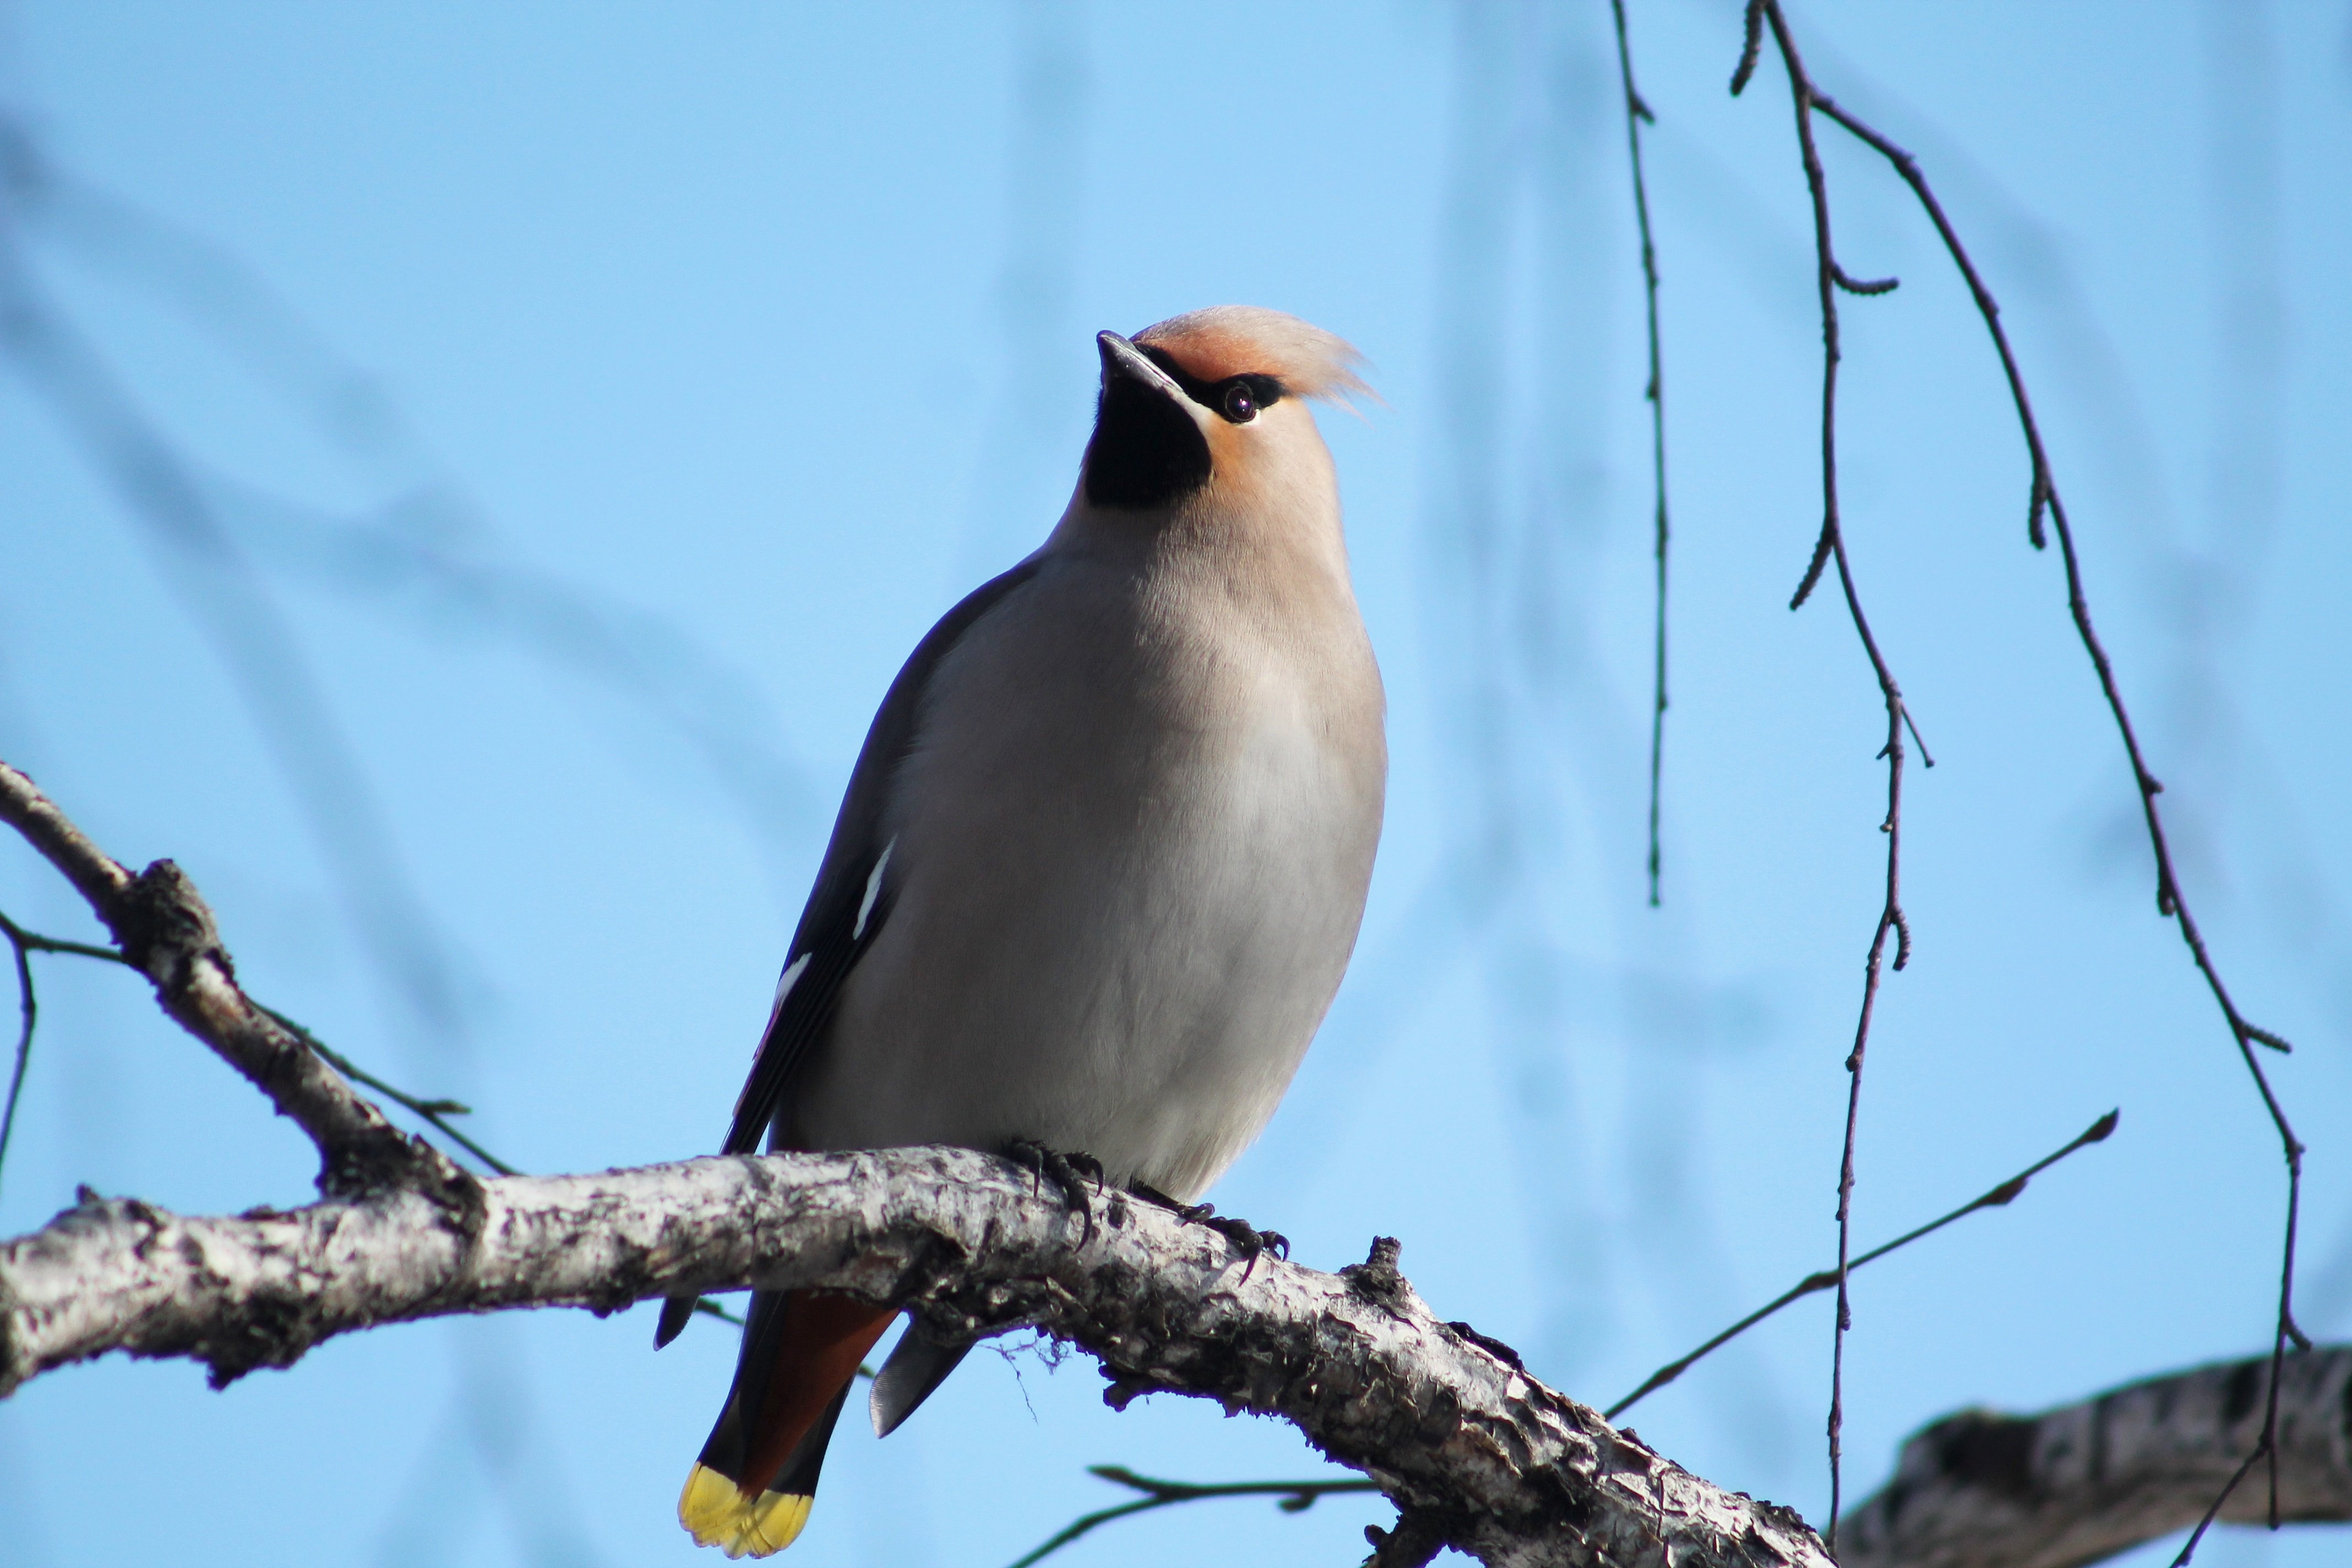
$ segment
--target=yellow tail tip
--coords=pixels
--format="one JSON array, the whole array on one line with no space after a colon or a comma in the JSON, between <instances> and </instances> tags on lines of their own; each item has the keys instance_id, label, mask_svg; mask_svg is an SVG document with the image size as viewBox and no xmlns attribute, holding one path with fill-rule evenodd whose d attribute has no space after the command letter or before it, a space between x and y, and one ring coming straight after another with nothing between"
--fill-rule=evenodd
<instances>
[{"instance_id":1,"label":"yellow tail tip","mask_svg":"<svg viewBox=\"0 0 2352 1568\"><path fill-rule=\"evenodd\" d=\"M765 1490L756 1497L746 1497L734 1481L698 1463L690 1472L677 1505L680 1521L700 1546L719 1546L730 1559L769 1556L791 1545L804 1527L813 1503L812 1496Z\"/></svg>"}]
</instances>

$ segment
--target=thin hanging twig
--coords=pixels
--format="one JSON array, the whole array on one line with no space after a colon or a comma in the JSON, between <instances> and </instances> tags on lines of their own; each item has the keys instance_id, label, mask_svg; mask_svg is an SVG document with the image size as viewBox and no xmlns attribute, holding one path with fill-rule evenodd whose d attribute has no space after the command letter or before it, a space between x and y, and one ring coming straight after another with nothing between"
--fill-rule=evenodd
<instances>
[{"instance_id":1,"label":"thin hanging twig","mask_svg":"<svg viewBox=\"0 0 2352 1568\"><path fill-rule=\"evenodd\" d=\"M15 1122L28 1070L37 1019L37 1000L29 957L35 952L59 952L123 962L111 949L46 936L20 926L6 915L0 912L0 935L5 935L11 946L19 997L20 1026L5 1106L0 1111L0 1169L4 1169Z\"/></svg>"},{"instance_id":2,"label":"thin hanging twig","mask_svg":"<svg viewBox=\"0 0 2352 1568\"><path fill-rule=\"evenodd\" d=\"M1841 289L1862 295L1886 294L1897 285L1894 278L1858 283L1839 264L1833 248L1825 176L1811 132L1811 86L1776 0L1749 0L1743 54L1731 85L1735 95L1745 88L1759 57L1762 24L1769 21L1790 80L1799 144L1814 219L1818 293L1823 336L1822 441L1822 524L1811 559L1790 607L1800 608L1833 560L1849 614L1874 671L1886 714L1886 742L1879 754L1888 766L1887 805L1880 828L1887 837L1884 900L1866 956L1864 991L1852 1048L1845 1061L1850 1084L1837 1190L1838 1259L1828 1436L1832 1505L1824 1541L1834 1554L1837 1516L1842 1500L1843 1370L1844 1338L1852 1324L1849 1291L1852 1195L1855 1181L1855 1149L1864 1067L1890 936L1895 942L1891 968L1901 971L1911 957L1911 932L1900 901L1901 816L1906 730L1917 741L1917 731L1863 609L1842 529L1836 465L1836 395L1841 350L1837 294ZM1922 742L1922 764L1934 765Z\"/></svg>"},{"instance_id":3,"label":"thin hanging twig","mask_svg":"<svg viewBox=\"0 0 2352 1568\"><path fill-rule=\"evenodd\" d=\"M4 1110L0 1110L0 1172L5 1172L5 1159L28 1067L37 1016L37 1003L27 946L18 928L0 916L11 943L19 995L20 1026Z\"/></svg>"},{"instance_id":4,"label":"thin hanging twig","mask_svg":"<svg viewBox=\"0 0 2352 1568\"><path fill-rule=\"evenodd\" d=\"M2311 1343L2294 1320L2293 1300L2304 1145L2296 1136L2253 1047L2288 1052L2288 1041L2242 1016L2222 980L2180 887L2157 799L2163 787L2148 767L2107 652L2092 624L2075 540L2021 374L2000 316L2000 308L1913 155L1819 90L1806 73L1778 0L1748 0L1743 53L1732 83L1735 93L1746 85L1759 55L1763 25L1769 21L1799 103L1801 138L1821 220L1816 230L1826 250L1826 222L1820 195L1821 180L1810 134L1811 112L1819 112L1882 156L1912 190L1966 283L2001 363L2031 464L2027 533L2035 550L2046 548L2045 517L2057 536L2066 582L2069 614L2095 671L2130 765L2155 865L2158 915L2174 921L2216 1003L2280 1142L2289 1178L2264 1426L2248 1460L2270 1459L2271 1527L2279 1526L2277 1431L2280 1375L2289 1343L2306 1350ZM1832 269L1828 276L1840 286L1870 292ZM2185 1563L2203 1531L2192 1536L2179 1561ZM1806 586L1819 571L1819 552ZM1834 1548L1835 1519L1828 1540Z\"/></svg>"},{"instance_id":5,"label":"thin hanging twig","mask_svg":"<svg viewBox=\"0 0 2352 1568\"><path fill-rule=\"evenodd\" d=\"M1646 867L1649 905L1660 905L1661 850L1661 798L1664 726L1667 707L1667 615L1669 517L1659 300L1660 278L1646 194L1641 137L1642 124L1654 121L1654 114L1636 88L1631 58L1624 0L1611 0L1624 102L1631 176L1645 291L1648 373L1644 395L1650 406L1653 444L1655 595L1654 651L1654 691L1651 718Z\"/></svg>"}]
</instances>

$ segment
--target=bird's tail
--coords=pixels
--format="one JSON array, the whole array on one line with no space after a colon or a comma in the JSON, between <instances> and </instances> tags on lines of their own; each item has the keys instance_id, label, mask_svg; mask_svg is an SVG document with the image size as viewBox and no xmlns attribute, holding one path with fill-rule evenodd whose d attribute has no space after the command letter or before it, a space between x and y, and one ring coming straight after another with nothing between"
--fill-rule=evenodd
<instances>
[{"instance_id":1,"label":"bird's tail","mask_svg":"<svg viewBox=\"0 0 2352 1568\"><path fill-rule=\"evenodd\" d=\"M679 1521L701 1545L720 1547L730 1558L767 1556L791 1544L806 1522L830 1436L862 1358L887 1326L894 1310L845 1297L795 1291L755 1295L733 1386L679 1498Z\"/></svg>"}]
</instances>

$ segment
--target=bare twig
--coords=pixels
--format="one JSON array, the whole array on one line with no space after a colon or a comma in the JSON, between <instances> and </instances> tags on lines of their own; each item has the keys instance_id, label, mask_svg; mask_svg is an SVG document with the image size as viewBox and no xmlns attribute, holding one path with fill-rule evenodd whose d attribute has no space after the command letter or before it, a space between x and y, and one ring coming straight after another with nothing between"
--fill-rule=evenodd
<instances>
[{"instance_id":1,"label":"bare twig","mask_svg":"<svg viewBox=\"0 0 2352 1568\"><path fill-rule=\"evenodd\" d=\"M362 1068L328 1045L306 1026L273 1008L261 1009L352 1080L383 1094L423 1120L499 1175L521 1175L520 1169L501 1160L446 1120L451 1116L472 1114L470 1107L447 1098L425 1099L412 1095ZM706 1296L696 1303L695 1312L740 1328L745 1325L743 1319ZM860 1375L872 1376L869 1370L861 1365Z\"/></svg>"},{"instance_id":2,"label":"bare twig","mask_svg":"<svg viewBox=\"0 0 2352 1568\"><path fill-rule=\"evenodd\" d=\"M2270 1461L2271 1523L2280 1522L2276 1422L2278 1377L2290 1345L2307 1349L2310 1342L2294 1320L2293 1302L2304 1145L2296 1135L2253 1047L2290 1050L2280 1035L2252 1023L2238 1010L2183 895L2157 798L2163 787L2149 769L2108 655L2092 623L2075 539L2015 354L2000 318L2000 308L1913 155L1819 90L1805 75L1777 0L1752 0L1748 11L1748 55L1753 55L1759 16L1769 19L1799 98L1801 128L1810 127L1808 109L1822 113L1883 157L1912 190L1969 288L2000 361L2031 461L2027 536L2036 549L2046 547L2045 517L2057 534L2066 583L2069 612L2124 745L2155 863L2158 914L2175 921L2223 1017L2280 1142L2287 1170L2287 1195L2264 1431L2257 1450ZM1810 180L1820 189L1808 129L1802 130Z\"/></svg>"},{"instance_id":3,"label":"bare twig","mask_svg":"<svg viewBox=\"0 0 2352 1568\"><path fill-rule=\"evenodd\" d=\"M2120 1111L2109 1111L2067 1144L1966 1204L1852 1260L1846 1267L1847 1274L1907 1246L1980 1209L2009 1205L2025 1190L2032 1178L2088 1144L2102 1142L2116 1129ZM1612 1422L1649 1394L1675 1381L1689 1366L1804 1296L1832 1288L1840 1281L1835 1269L1812 1273L1772 1301L1724 1330L1685 1355L1657 1369L1642 1385L1603 1411Z\"/></svg>"},{"instance_id":4,"label":"bare twig","mask_svg":"<svg viewBox=\"0 0 2352 1568\"><path fill-rule=\"evenodd\" d=\"M429 1124L492 1171L500 1175L520 1175L520 1171L489 1152L446 1120L449 1116L472 1114L470 1107L447 1098L425 1099L412 1095L363 1069L329 1046L306 1026L278 1010L263 1006L263 1012L349 1079L388 1098Z\"/></svg>"},{"instance_id":5,"label":"bare twig","mask_svg":"<svg viewBox=\"0 0 2352 1568\"><path fill-rule=\"evenodd\" d=\"M1089 1474L1143 1494L1139 1499L1085 1514L1008 1567L1028 1568L1107 1523L1129 1516L1182 1503L1232 1497L1271 1496L1280 1499L1277 1506L1290 1514L1305 1511L1322 1497L1380 1491L1378 1483L1360 1478L1323 1480L1191 1483L1144 1477L1118 1465L1089 1466Z\"/></svg>"},{"instance_id":6,"label":"bare twig","mask_svg":"<svg viewBox=\"0 0 2352 1568\"><path fill-rule=\"evenodd\" d=\"M19 997L20 1026L5 1106L0 1111L0 1170L5 1170L5 1160L30 1062L38 1013L37 994L29 957L37 951L98 958L120 963L126 962L113 950L80 942L48 937L20 926L4 912L0 912L0 935L5 935L11 946Z\"/></svg>"},{"instance_id":7,"label":"bare twig","mask_svg":"<svg viewBox=\"0 0 2352 1568\"><path fill-rule=\"evenodd\" d=\"M373 1089L412 1112L499 1174L520 1174L520 1171L487 1151L447 1120L448 1116L471 1114L471 1108L451 1099L416 1097L361 1068L299 1023L281 1012L257 1003L256 1006L347 1078ZM22 1079L24 1059L29 1049L35 1017L27 953L42 952L76 955L137 968L122 953L113 949L47 936L28 930L0 911L0 932L12 943L17 958L24 1021L18 1049L18 1062L8 1102L8 1116L13 1121L16 1089ZM4 1161L7 1141L5 1123L0 1121L0 1161Z\"/></svg>"},{"instance_id":8,"label":"bare twig","mask_svg":"<svg viewBox=\"0 0 2352 1568\"><path fill-rule=\"evenodd\" d=\"M10 942L19 995L20 1026L4 1110L0 1110L0 1173L5 1173L5 1159L28 1068L37 1017L37 1003L26 942L17 926L0 915L0 926L4 926Z\"/></svg>"},{"instance_id":9,"label":"bare twig","mask_svg":"<svg viewBox=\"0 0 2352 1568\"><path fill-rule=\"evenodd\" d=\"M1834 1554L1840 1497L1844 1337L1852 1323L1847 1276L1850 1267L1851 1203L1855 1177L1855 1149L1864 1069L1888 939L1895 938L1892 968L1903 970L1911 953L1911 932L1900 900L1901 816L1906 730L1916 738L1905 701L1864 612L1842 531L1836 462L1836 395L1841 350L1837 293L1842 289L1865 295L1892 289L1894 279L1859 285L1845 273L1835 257L1824 173L1812 133L1813 90L1777 0L1751 0L1746 15L1746 41L1731 89L1738 94L1750 79L1760 46L1759 26L1768 22L1790 82L1799 145L1814 219L1818 295L1823 338L1822 438L1822 524L1810 562L1790 605L1793 611L1810 596L1828 563L1833 560L1849 614L1874 671L1886 713L1887 809L1880 826L1887 839L1884 900L1867 952L1863 996L1853 1045L1845 1063L1850 1083L1837 1191L1838 1258L1828 1437L1831 1479L1829 1548ZM1922 743L1922 763L1934 765Z\"/></svg>"},{"instance_id":10,"label":"bare twig","mask_svg":"<svg viewBox=\"0 0 2352 1568\"><path fill-rule=\"evenodd\" d=\"M0 911L0 933L9 940L16 958L23 1022L5 1116L0 1116L0 1167L4 1164L34 1032L36 1015L28 953L39 952L75 955L135 968L121 952L110 948L47 936L23 927ZM431 1099L415 1096L363 1069L282 1012L254 1005L347 1077L386 1096L453 1141L491 1170L507 1176L520 1173L449 1122L447 1117L472 1113L469 1107L446 1098ZM707 1298L697 1304L698 1312L740 1328L744 1320Z\"/></svg>"},{"instance_id":11,"label":"bare twig","mask_svg":"<svg viewBox=\"0 0 2352 1568\"><path fill-rule=\"evenodd\" d=\"M1624 0L1611 0L1624 103L1631 176L1645 291L1648 374L1644 395L1650 405L1654 458L1655 602L1654 648L1654 697L1651 718L1646 868L1650 906L1660 905L1661 851L1661 797L1664 725L1667 707L1667 613L1669 518L1662 356L1658 305L1660 279L1648 205L1642 153L1641 126L1655 118L1636 88L1631 59Z\"/></svg>"},{"instance_id":12,"label":"bare twig","mask_svg":"<svg viewBox=\"0 0 2352 1568\"><path fill-rule=\"evenodd\" d=\"M129 967L129 962L116 950L94 944L52 937L19 925L4 912L0 912L0 934L5 934L14 945L30 952L44 952L79 956L104 961Z\"/></svg>"},{"instance_id":13,"label":"bare twig","mask_svg":"<svg viewBox=\"0 0 2352 1568\"><path fill-rule=\"evenodd\" d=\"M1265 1256L1253 1268L1226 1237L1143 1204L1091 1229L1008 1162L965 1149L916 1148L848 1153L725 1157L595 1175L488 1179L465 1210L403 1184L285 1213L184 1218L137 1201L88 1195L41 1231L0 1247L0 1390L107 1351L203 1360L221 1383L257 1367L289 1365L328 1337L381 1324L526 1306L573 1305L608 1312L640 1300L725 1288L824 1289L918 1310L930 1332L955 1339L1030 1327L1080 1347L1104 1363L1115 1405L1151 1392L1182 1393L1289 1421L1337 1461L1369 1473L1413 1525L1491 1563L1733 1564L1828 1566L1817 1538L1792 1512L1725 1492L1685 1473L1430 1312L1387 1258L1333 1276Z\"/></svg>"},{"instance_id":14,"label":"bare twig","mask_svg":"<svg viewBox=\"0 0 2352 1568\"><path fill-rule=\"evenodd\" d=\"M165 1011L245 1075L310 1136L321 1155L320 1187L324 1192L356 1191L387 1179L418 1180L459 1197L473 1179L430 1145L404 1135L316 1053L242 993L209 910L184 874L170 860L158 860L136 876L99 848L19 771L0 761L0 816L73 883L116 939L122 959L149 977Z\"/></svg>"},{"instance_id":15,"label":"bare twig","mask_svg":"<svg viewBox=\"0 0 2352 1568\"><path fill-rule=\"evenodd\" d=\"M719 1159L591 1176L472 1178L423 1142L405 1139L297 1033L244 997L202 899L168 860L135 878L81 834L22 773L0 763L0 814L77 883L172 1015L252 1079L312 1134L326 1159L322 1202L288 1214L259 1207L236 1217L190 1218L89 1193L37 1233L0 1246L0 1395L45 1372L115 1351L205 1361L218 1384L259 1366L289 1366L325 1338L373 1326L458 1313L560 1303L609 1311L640 1300L730 1288L835 1289L915 1310L948 1342L1028 1326L1082 1347L1104 1363L1117 1407L1147 1392L1182 1392L1286 1419L1339 1462L1367 1471L1401 1510L1375 1560L1420 1563L1446 1543L1496 1562L1618 1563L1663 1554L1687 1564L1828 1566L1816 1537L1793 1512L1714 1489L1527 1375L1515 1356L1466 1327L1438 1321L1395 1268L1396 1243L1382 1239L1367 1265L1328 1276L1265 1256L1252 1262L1223 1234L1145 1205L1117 1205L1105 1226L1084 1223L1003 1160L958 1148Z\"/></svg>"},{"instance_id":16,"label":"bare twig","mask_svg":"<svg viewBox=\"0 0 2352 1568\"><path fill-rule=\"evenodd\" d=\"M2253 1449L2223 1483L2211 1503L2197 1522L2168 1568L2187 1568L2202 1540L2255 1464L2273 1451L2266 1437L2258 1439ZM2277 1481L2273 1464L2273 1510L2276 1509ZM2274 1516L2269 1521L2271 1529L2279 1529L2280 1521Z\"/></svg>"}]
</instances>

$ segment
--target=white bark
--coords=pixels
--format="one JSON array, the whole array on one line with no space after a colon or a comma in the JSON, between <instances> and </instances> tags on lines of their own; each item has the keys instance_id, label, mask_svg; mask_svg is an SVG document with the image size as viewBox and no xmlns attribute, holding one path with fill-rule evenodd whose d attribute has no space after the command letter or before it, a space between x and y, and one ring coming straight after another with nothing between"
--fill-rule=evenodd
<instances>
[{"instance_id":1,"label":"white bark","mask_svg":"<svg viewBox=\"0 0 2352 1568\"><path fill-rule=\"evenodd\" d=\"M1936 1422L1906 1443L1894 1479L1840 1523L1843 1568L2076 1568L2197 1523L2258 1443L2264 1423L2270 1358L2263 1356L2136 1383L2085 1402L2026 1417L1969 1410ZM2287 1356L2280 1384L2278 1466L2280 1517L2293 1521L2352 1521L2352 1347L2329 1347ZM2262 1523L2270 1516L2268 1458L2256 1463L2221 1511L2226 1522Z\"/></svg>"},{"instance_id":2,"label":"white bark","mask_svg":"<svg viewBox=\"0 0 2352 1568\"><path fill-rule=\"evenodd\" d=\"M242 992L211 911L184 872L170 860L158 860L136 875L99 847L22 772L0 761L0 819L13 826L74 885L110 930L122 956L154 984L159 1006L261 1089L278 1110L302 1128L320 1152L322 1191L357 1193L391 1181L444 1185L465 1181L465 1173L428 1143L404 1135L337 1071Z\"/></svg>"},{"instance_id":3,"label":"white bark","mask_svg":"<svg viewBox=\"0 0 2352 1568\"><path fill-rule=\"evenodd\" d=\"M405 1186L290 1211L199 1219L89 1194L39 1232L0 1247L0 1392L48 1370L111 1351L202 1359L222 1382L258 1366L284 1366L331 1334L433 1316L534 1305L575 1305L606 1312L641 1299L732 1286L821 1287L919 1307L938 1331L975 1334L1029 1325L1099 1358L1116 1405L1147 1392L1179 1392L1291 1421L1330 1457L1371 1474L1402 1509L1394 1562L1452 1543L1494 1564L1828 1564L1817 1540L1791 1512L1713 1488L1526 1374L1507 1351L1436 1320L1395 1269L1391 1243L1370 1263L1333 1276L1263 1256L1252 1266L1224 1237L1136 1200L1097 1197L1092 1228L1005 1162L966 1150L927 1148L852 1154L716 1158L605 1174L469 1182L470 1202Z\"/></svg>"},{"instance_id":4,"label":"white bark","mask_svg":"<svg viewBox=\"0 0 2352 1568\"><path fill-rule=\"evenodd\" d=\"M1446 1544L1498 1565L1830 1568L1818 1538L1795 1514L1694 1477L1526 1373L1509 1348L1433 1315L1396 1269L1396 1243L1379 1240L1368 1263L1328 1275L1265 1256L1251 1263L1223 1235L1139 1201L1097 1194L1090 1224L1001 1160L959 1148L711 1159L593 1175L480 1180L395 1127L329 1064L244 994L205 901L169 860L134 875L94 845L21 773L0 762L0 813L87 898L168 1013L257 1085L320 1150L322 1202L299 1210L194 1218L90 1193L37 1233L0 1245L0 1397L43 1373L111 1352L202 1360L220 1384L257 1367L285 1367L332 1335L441 1315L560 1304L609 1312L640 1300L740 1286L828 1289L914 1308L939 1335L976 1337L1025 1325L1085 1349L1103 1364L1114 1406L1149 1392L1177 1392L1290 1421L1330 1458L1370 1475L1400 1509L1397 1529L1372 1534L1383 1568L1416 1568ZM2261 1429L2257 1363L2137 1385L2085 1406L2021 1420L1969 1413L1937 1425L1907 1446L1896 1480L1844 1522L1847 1568L2067 1568L2195 1521ZM2281 1496L2289 1519L2352 1516L2346 1449L2352 1352L2297 1358L2283 1392ZM2242 1488L2224 1518L2256 1518L2268 1499L2265 1476Z\"/></svg>"},{"instance_id":5,"label":"white bark","mask_svg":"<svg viewBox=\"0 0 2352 1568\"><path fill-rule=\"evenodd\" d=\"M432 1316L552 1304L610 1311L639 1300L737 1286L833 1289L919 1310L934 1332L971 1337L1027 1325L1087 1350L1104 1364L1115 1406L1150 1391L1178 1392L1290 1420L1330 1457L1370 1474L1400 1508L1398 1529L1376 1539L1378 1563L1414 1568L1448 1543L1496 1564L1828 1565L1818 1541L1797 1516L1694 1478L1524 1373L1513 1352L1461 1324L1438 1323L1395 1268L1396 1243L1376 1242L1370 1262L1334 1277L1264 1256L1252 1262L1220 1233L1116 1194L1097 1194L1097 1223L1033 1190L1006 1162L957 1148L713 1159L589 1176L480 1180L394 1128L332 1068L242 993L208 907L178 868L161 860L136 877L95 845L24 774L0 762L0 814L79 889L168 1013L259 1087L320 1148L323 1202L298 1210L197 1219L89 1194L38 1233L0 1246L0 1396L45 1372L113 1351L206 1362L217 1384L260 1366L284 1367L331 1335Z\"/></svg>"}]
</instances>

